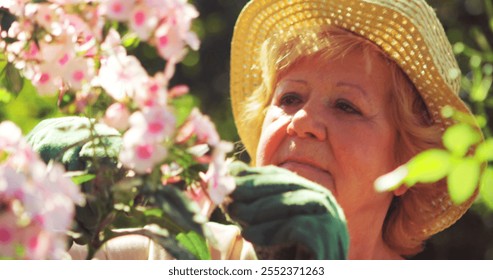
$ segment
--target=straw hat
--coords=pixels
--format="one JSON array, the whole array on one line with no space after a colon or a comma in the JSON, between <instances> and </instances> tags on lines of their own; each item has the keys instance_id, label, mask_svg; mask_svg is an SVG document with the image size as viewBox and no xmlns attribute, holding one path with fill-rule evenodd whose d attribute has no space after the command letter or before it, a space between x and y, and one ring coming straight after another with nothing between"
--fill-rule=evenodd
<instances>
[{"instance_id":1,"label":"straw hat","mask_svg":"<svg viewBox=\"0 0 493 280\"><path fill-rule=\"evenodd\" d=\"M407 75L420 93L435 123L443 130L452 125L455 121L442 117L441 109L447 105L469 115L470 111L458 96L461 74L449 42L441 24L432 8L423 0L253 0L245 6L236 23L232 40L231 59L231 82L230 87L233 112L239 135L249 154L255 156L262 123L253 123L248 127L240 121L248 97L261 83L261 69L257 62L263 42L274 34L294 32L299 29L317 26L335 26L350 31L371 41L380 47L388 56L396 62ZM426 193L417 188L413 188L403 196L399 203L403 205L410 196L421 196L423 206L419 217L406 217L407 224L401 224L408 237L407 248L399 248L403 254L416 253L425 239L451 225L464 214L472 202L472 197L468 202L458 206L451 203L444 183L439 192Z\"/></svg>"}]
</instances>

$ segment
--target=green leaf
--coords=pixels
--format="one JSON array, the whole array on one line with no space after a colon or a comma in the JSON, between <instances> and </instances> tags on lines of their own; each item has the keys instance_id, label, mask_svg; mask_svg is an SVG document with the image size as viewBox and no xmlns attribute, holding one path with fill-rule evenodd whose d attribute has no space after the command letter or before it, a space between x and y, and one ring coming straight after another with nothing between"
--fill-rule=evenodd
<instances>
[{"instance_id":1,"label":"green leaf","mask_svg":"<svg viewBox=\"0 0 493 280\"><path fill-rule=\"evenodd\" d=\"M487 161L492 161L493 159L493 139L487 139L486 141L478 145L478 146L475 153L475 157L478 161L482 162Z\"/></svg>"},{"instance_id":2,"label":"green leaf","mask_svg":"<svg viewBox=\"0 0 493 280\"><path fill-rule=\"evenodd\" d=\"M186 233L181 233L176 236L177 240L194 255L201 260L210 260L211 258L209 250L205 238L193 231Z\"/></svg>"},{"instance_id":3,"label":"green leaf","mask_svg":"<svg viewBox=\"0 0 493 280\"><path fill-rule=\"evenodd\" d=\"M476 82L471 90L471 96L474 102L482 102L487 98L488 94L489 91L492 85L493 81L492 77L481 77L479 81Z\"/></svg>"},{"instance_id":4,"label":"green leaf","mask_svg":"<svg viewBox=\"0 0 493 280\"><path fill-rule=\"evenodd\" d=\"M480 173L481 165L478 161L473 158L465 158L453 166L447 179L448 190L452 201L458 205L463 203L469 199L473 194L477 186L479 178Z\"/></svg>"},{"instance_id":5,"label":"green leaf","mask_svg":"<svg viewBox=\"0 0 493 280\"><path fill-rule=\"evenodd\" d=\"M146 217L147 216L162 217L163 213L164 212L160 209L156 208L150 208L152 209L147 209L143 211L143 213Z\"/></svg>"},{"instance_id":6,"label":"green leaf","mask_svg":"<svg viewBox=\"0 0 493 280\"><path fill-rule=\"evenodd\" d=\"M483 200L487 205L490 209L493 209L493 168L490 167L486 169L481 178L480 187L480 193Z\"/></svg>"},{"instance_id":7,"label":"green leaf","mask_svg":"<svg viewBox=\"0 0 493 280\"><path fill-rule=\"evenodd\" d=\"M190 94L185 94L185 95L175 98L171 99L173 108L174 107L175 111L174 111L177 118L177 124L180 125L186 120L193 108L198 107L199 107L200 100L196 97Z\"/></svg>"},{"instance_id":8,"label":"green leaf","mask_svg":"<svg viewBox=\"0 0 493 280\"><path fill-rule=\"evenodd\" d=\"M162 212L162 218L163 226L169 228L174 233L194 231L202 234L202 224L206 222L206 218L200 214L200 210L196 203L187 197L182 191L175 187L171 186L159 186L159 190L149 191L152 187L146 186L141 193L146 199L148 207L154 207L159 208Z\"/></svg>"},{"instance_id":9,"label":"green leaf","mask_svg":"<svg viewBox=\"0 0 493 280\"><path fill-rule=\"evenodd\" d=\"M8 9L2 8L4 9L0 9L0 29L3 30L9 30L11 26L11 25L16 19L15 15L13 15ZM5 37L1 39L3 40L7 39L10 37Z\"/></svg>"},{"instance_id":10,"label":"green leaf","mask_svg":"<svg viewBox=\"0 0 493 280\"><path fill-rule=\"evenodd\" d=\"M419 154L409 161L407 165L408 170L408 174L404 181L409 187L419 182L424 183L430 183L435 182L443 178L447 175L450 170L452 159L451 155L447 151L435 149L431 149L423 152Z\"/></svg>"},{"instance_id":11,"label":"green leaf","mask_svg":"<svg viewBox=\"0 0 493 280\"><path fill-rule=\"evenodd\" d=\"M470 126L464 123L460 123L452 126L447 129L444 134L443 139L444 146L455 155L460 157L464 156L467 152L471 145L478 143L481 139L480 134Z\"/></svg>"},{"instance_id":12,"label":"green leaf","mask_svg":"<svg viewBox=\"0 0 493 280\"><path fill-rule=\"evenodd\" d=\"M18 69L16 69L14 65L12 63L8 63L6 66L5 71L5 78L4 83L7 90L16 96L19 94L22 89L24 85L24 81Z\"/></svg>"},{"instance_id":13,"label":"green leaf","mask_svg":"<svg viewBox=\"0 0 493 280\"><path fill-rule=\"evenodd\" d=\"M82 174L84 175L75 176L70 179L76 184L79 185L92 180L97 176L93 174Z\"/></svg>"}]
</instances>

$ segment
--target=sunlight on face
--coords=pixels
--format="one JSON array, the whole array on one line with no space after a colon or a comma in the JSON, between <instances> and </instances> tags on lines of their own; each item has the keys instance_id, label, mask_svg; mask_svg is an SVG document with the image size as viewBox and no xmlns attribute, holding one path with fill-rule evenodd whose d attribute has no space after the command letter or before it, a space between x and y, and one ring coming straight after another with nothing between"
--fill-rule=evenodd
<instances>
[{"instance_id":1,"label":"sunlight on face","mask_svg":"<svg viewBox=\"0 0 493 280\"><path fill-rule=\"evenodd\" d=\"M259 166L273 164L290 170L322 185L331 190L347 214L367 208L388 207L392 194L376 194L373 188L373 182L377 177L390 171L397 166L394 157L396 129L390 122L389 100L391 83L390 72L385 62L374 54L364 55L358 51L349 52L343 59L333 59L326 61L319 58L309 57L296 64L279 78L275 86L272 101L265 116L257 152L257 162Z\"/></svg>"}]
</instances>

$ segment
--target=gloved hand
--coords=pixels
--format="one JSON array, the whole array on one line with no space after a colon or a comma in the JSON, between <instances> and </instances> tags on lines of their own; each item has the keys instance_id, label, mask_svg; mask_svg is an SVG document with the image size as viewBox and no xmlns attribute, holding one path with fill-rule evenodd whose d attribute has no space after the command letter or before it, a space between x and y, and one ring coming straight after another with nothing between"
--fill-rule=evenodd
<instances>
[{"instance_id":1,"label":"gloved hand","mask_svg":"<svg viewBox=\"0 0 493 280\"><path fill-rule=\"evenodd\" d=\"M347 259L349 240L345 218L342 210L335 200L330 191L315 183L284 169L275 166L257 167L248 167L245 163L235 162L230 166L230 172L235 177L237 188L231 195L232 202L227 206L227 211L231 219L239 223L242 228L242 234L245 239L253 243L260 258L281 259Z\"/></svg>"}]
</instances>

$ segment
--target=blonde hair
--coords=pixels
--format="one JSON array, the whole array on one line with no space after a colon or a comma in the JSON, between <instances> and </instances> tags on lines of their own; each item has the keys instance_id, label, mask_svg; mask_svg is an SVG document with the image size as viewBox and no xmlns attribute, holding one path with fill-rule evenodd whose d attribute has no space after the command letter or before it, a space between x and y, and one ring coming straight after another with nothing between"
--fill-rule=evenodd
<instances>
[{"instance_id":1,"label":"blonde hair","mask_svg":"<svg viewBox=\"0 0 493 280\"><path fill-rule=\"evenodd\" d=\"M393 60L387 57L381 49L364 38L345 30L334 27L327 27L322 29L299 32L292 34L279 34L271 37L263 44L259 61L262 72L262 82L247 100L247 105L241 119L241 125L256 128L257 139L259 139L262 125L266 110L271 101L273 89L280 76L307 57L314 56L327 60L336 56L341 57L353 51L360 51L364 54L376 53L389 65L392 75L393 94L390 95L391 121L397 131L396 147L395 154L396 166L404 163L421 151L430 148L440 146L442 133L438 126L433 123L425 104L419 93L407 76ZM420 213L423 206L421 202L428 197L434 197L444 191L436 184L430 184L413 187L401 197L394 197L388 212L383 228L383 238L387 245L399 254L407 256L417 253L422 250L422 243L430 236L425 233L417 234L413 230L413 224L415 220L420 220ZM254 162L256 149L251 156Z\"/></svg>"}]
</instances>

